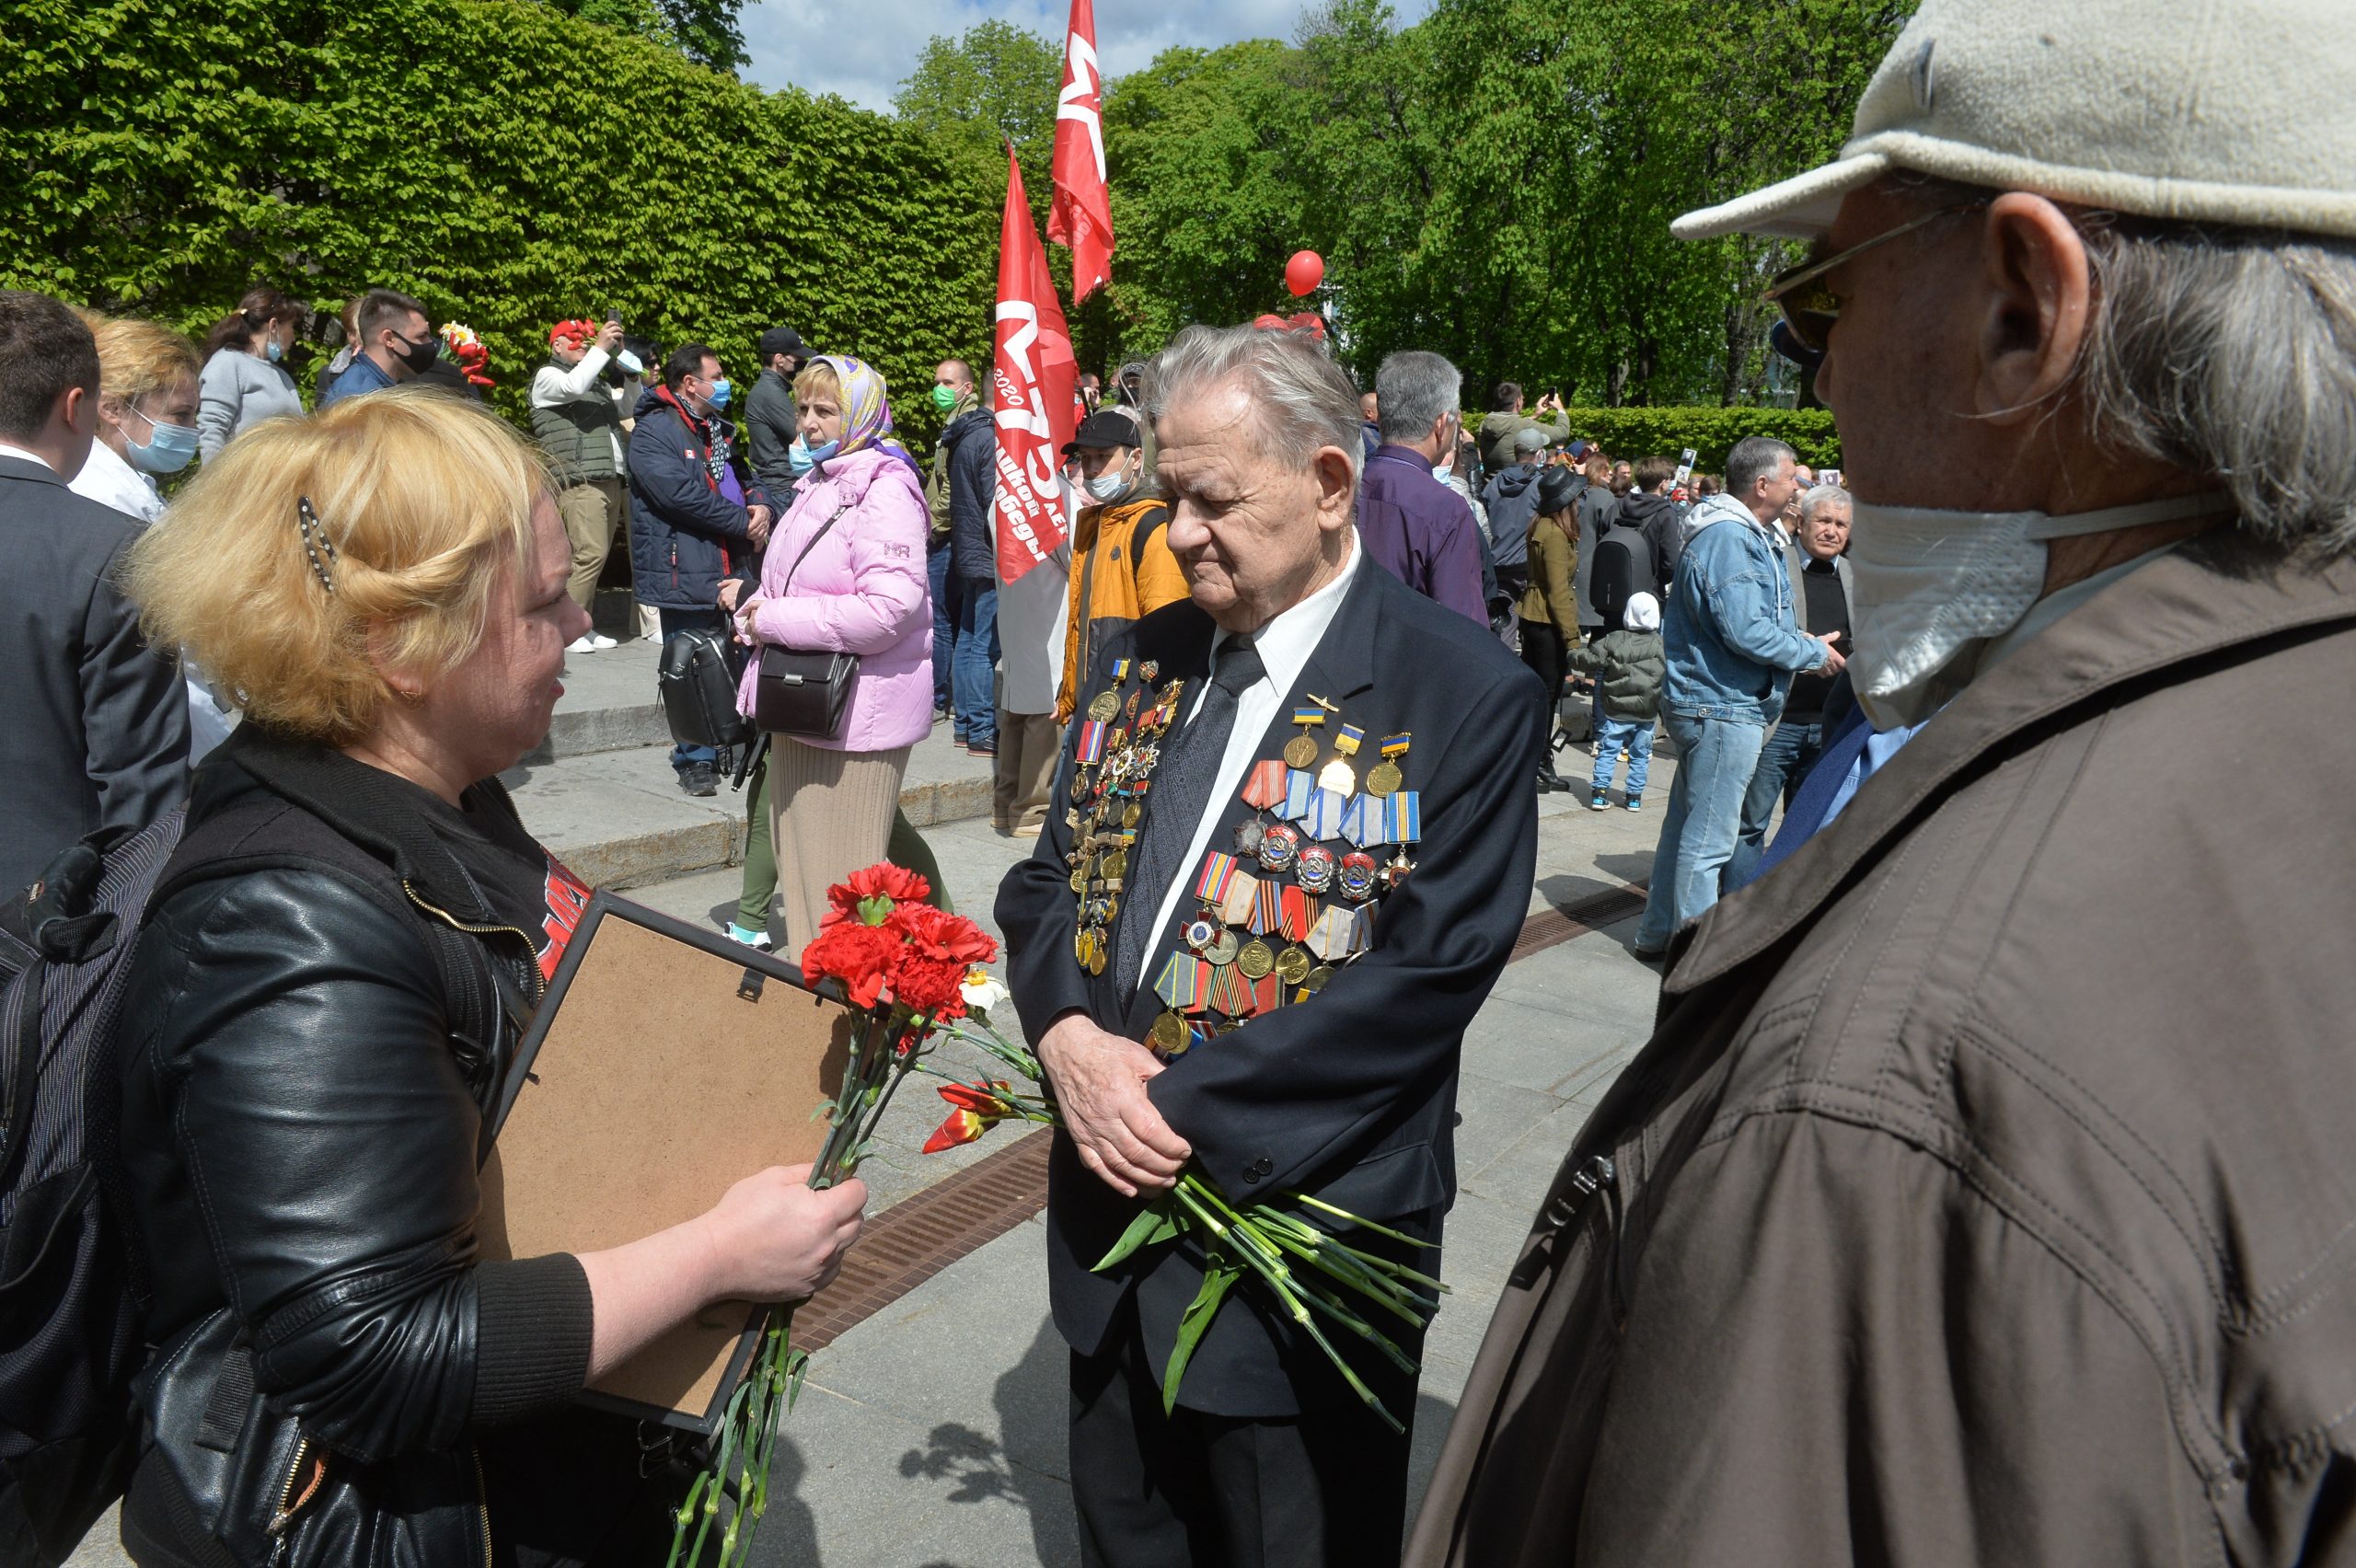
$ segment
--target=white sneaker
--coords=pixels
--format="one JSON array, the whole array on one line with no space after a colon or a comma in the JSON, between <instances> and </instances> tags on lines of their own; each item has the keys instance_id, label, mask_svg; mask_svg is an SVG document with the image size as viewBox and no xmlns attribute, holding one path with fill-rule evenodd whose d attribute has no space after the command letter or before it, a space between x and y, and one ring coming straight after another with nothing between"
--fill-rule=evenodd
<instances>
[{"instance_id":1,"label":"white sneaker","mask_svg":"<svg viewBox=\"0 0 2356 1568\"><path fill-rule=\"evenodd\" d=\"M618 640L605 635L593 632L588 638L594 649L600 651L611 649L618 645Z\"/></svg>"},{"instance_id":2,"label":"white sneaker","mask_svg":"<svg viewBox=\"0 0 2356 1568\"><path fill-rule=\"evenodd\" d=\"M597 651L599 645L591 635L585 634L567 645L566 651L570 653L585 653Z\"/></svg>"}]
</instances>

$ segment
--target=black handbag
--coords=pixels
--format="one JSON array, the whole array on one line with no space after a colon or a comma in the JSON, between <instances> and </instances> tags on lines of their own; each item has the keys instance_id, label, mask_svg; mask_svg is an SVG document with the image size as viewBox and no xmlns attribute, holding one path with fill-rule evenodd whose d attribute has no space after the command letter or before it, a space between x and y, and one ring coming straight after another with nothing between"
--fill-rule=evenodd
<instances>
[{"instance_id":1,"label":"black handbag","mask_svg":"<svg viewBox=\"0 0 2356 1568\"><path fill-rule=\"evenodd\" d=\"M756 688L754 723L760 732L830 739L838 732L860 663L858 655L834 651L805 651L768 644L761 651ZM826 520L803 547L780 586L778 597L783 597L801 564L849 507L847 502Z\"/></svg>"}]
</instances>

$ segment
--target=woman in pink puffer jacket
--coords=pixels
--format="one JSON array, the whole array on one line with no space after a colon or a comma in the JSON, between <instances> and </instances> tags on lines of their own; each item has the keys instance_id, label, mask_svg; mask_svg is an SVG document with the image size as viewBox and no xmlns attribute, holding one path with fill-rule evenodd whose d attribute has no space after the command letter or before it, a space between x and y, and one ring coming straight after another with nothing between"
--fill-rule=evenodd
<instances>
[{"instance_id":1,"label":"woman in pink puffer jacket","mask_svg":"<svg viewBox=\"0 0 2356 1568\"><path fill-rule=\"evenodd\" d=\"M870 365L849 356L820 355L805 367L793 386L803 442L816 459L767 546L758 592L736 609L740 635L750 644L857 654L860 659L841 724L832 738L771 734L768 806L790 952L797 955L817 931L829 884L884 858L910 749L931 727L931 616L926 564L928 514L915 463L891 435L885 381ZM739 690L740 711L754 715L758 656L749 662Z\"/></svg>"}]
</instances>

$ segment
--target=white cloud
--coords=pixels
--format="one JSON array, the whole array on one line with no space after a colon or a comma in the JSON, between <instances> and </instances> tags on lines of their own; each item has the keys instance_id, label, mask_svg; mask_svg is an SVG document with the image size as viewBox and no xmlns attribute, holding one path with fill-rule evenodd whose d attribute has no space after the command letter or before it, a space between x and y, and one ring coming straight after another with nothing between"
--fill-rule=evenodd
<instances>
[{"instance_id":1,"label":"white cloud","mask_svg":"<svg viewBox=\"0 0 2356 1568\"><path fill-rule=\"evenodd\" d=\"M1051 38L1061 37L1068 17L1068 0L750 0L740 16L751 63L744 74L750 80L770 89L794 86L817 93L835 93L864 107L888 112L892 94L911 71L925 41L936 34L956 36L982 20L996 17ZM1254 36L1290 39L1300 14L1313 0L1095 0L1098 52L1108 76L1138 69L1165 49L1181 44L1211 49ZM1393 0L1402 20L1412 20L1428 11L1430 0Z\"/></svg>"}]
</instances>

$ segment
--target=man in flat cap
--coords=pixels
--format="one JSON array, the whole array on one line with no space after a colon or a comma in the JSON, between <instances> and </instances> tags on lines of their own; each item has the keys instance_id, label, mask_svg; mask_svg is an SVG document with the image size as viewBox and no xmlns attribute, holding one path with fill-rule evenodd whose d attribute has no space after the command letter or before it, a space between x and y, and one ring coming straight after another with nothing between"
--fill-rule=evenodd
<instances>
[{"instance_id":1,"label":"man in flat cap","mask_svg":"<svg viewBox=\"0 0 2356 1568\"><path fill-rule=\"evenodd\" d=\"M1872 725L1819 764L1849 792L1825 827L1672 945L1658 1030L1580 1134L1539 1214L1461 1403L1407 1560L1430 1564L2348 1562L2356 1560L2356 40L2337 0L2219 0L2198 10L2162 0L1925 0L1865 90L1851 142L1832 165L1677 223L1688 238L1742 230L1812 236L1814 252L1773 288L1840 423L1854 508L1854 688ZM2299 112L2251 84L2247 61L2299 59ZM1874 740L1920 723L1900 750Z\"/></svg>"}]
</instances>

